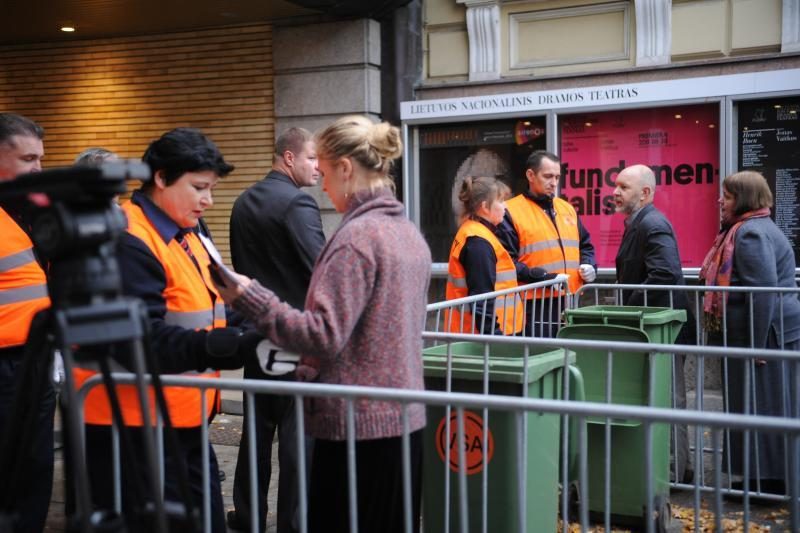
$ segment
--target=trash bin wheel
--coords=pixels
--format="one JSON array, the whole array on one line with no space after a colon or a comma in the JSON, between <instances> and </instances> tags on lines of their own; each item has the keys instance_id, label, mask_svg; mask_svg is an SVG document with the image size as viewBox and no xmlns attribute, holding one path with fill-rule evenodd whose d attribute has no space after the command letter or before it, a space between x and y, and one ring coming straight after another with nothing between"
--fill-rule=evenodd
<instances>
[{"instance_id":1,"label":"trash bin wheel","mask_svg":"<svg viewBox=\"0 0 800 533\"><path fill-rule=\"evenodd\" d=\"M581 503L580 498L580 488L577 481L573 481L569 483L567 497L568 498L567 505L568 517L570 522L578 522L580 519L580 507Z\"/></svg>"},{"instance_id":2,"label":"trash bin wheel","mask_svg":"<svg viewBox=\"0 0 800 533\"><path fill-rule=\"evenodd\" d=\"M671 505L667 497L663 496L659 496L655 497L654 514L653 518L654 522L654 530L658 533L666 533L668 530L671 523Z\"/></svg>"},{"instance_id":3,"label":"trash bin wheel","mask_svg":"<svg viewBox=\"0 0 800 533\"><path fill-rule=\"evenodd\" d=\"M579 485L577 481L573 481L569 483L566 498L567 496L567 521L571 523L579 522L580 518L580 496ZM559 503L558 507L559 511L559 516L561 515L563 492L561 484L559 482Z\"/></svg>"}]
</instances>

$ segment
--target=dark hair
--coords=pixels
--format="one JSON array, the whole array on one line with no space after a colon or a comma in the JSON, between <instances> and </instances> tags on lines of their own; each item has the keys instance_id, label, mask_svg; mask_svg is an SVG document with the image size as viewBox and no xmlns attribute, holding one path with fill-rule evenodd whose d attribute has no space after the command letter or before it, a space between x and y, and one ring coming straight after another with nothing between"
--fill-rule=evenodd
<instances>
[{"instance_id":1,"label":"dark hair","mask_svg":"<svg viewBox=\"0 0 800 533\"><path fill-rule=\"evenodd\" d=\"M479 177L467 176L462 180L459 191L458 197L460 204L457 214L461 217L463 217L475 214L484 201L490 206L494 201L501 199L501 182L495 178L483 176Z\"/></svg>"},{"instance_id":2,"label":"dark hair","mask_svg":"<svg viewBox=\"0 0 800 533\"><path fill-rule=\"evenodd\" d=\"M176 128L166 133L149 145L143 156L142 160L149 165L153 174L161 170L164 182L168 186L175 182L186 172L210 171L221 178L233 171L234 167L226 162L216 145L199 130L192 128ZM154 182L150 181L142 188L151 188Z\"/></svg>"},{"instance_id":3,"label":"dark hair","mask_svg":"<svg viewBox=\"0 0 800 533\"><path fill-rule=\"evenodd\" d=\"M538 172L541 166L542 160L546 158L556 163L560 163L560 158L554 154L550 152L543 150L536 150L530 154L526 162L526 168Z\"/></svg>"},{"instance_id":4,"label":"dark hair","mask_svg":"<svg viewBox=\"0 0 800 533\"><path fill-rule=\"evenodd\" d=\"M734 196L735 200L734 214L738 216L749 211L760 209L765 207L770 208L773 206L773 197L768 184L763 175L754 171L742 171L733 174L725 178L723 182L724 189Z\"/></svg>"},{"instance_id":5,"label":"dark hair","mask_svg":"<svg viewBox=\"0 0 800 533\"><path fill-rule=\"evenodd\" d=\"M74 164L79 165L85 165L92 166L99 165L110 159L113 159L118 157L116 153L101 147L93 147L85 150L76 157Z\"/></svg>"},{"instance_id":6,"label":"dark hair","mask_svg":"<svg viewBox=\"0 0 800 533\"><path fill-rule=\"evenodd\" d=\"M305 144L313 139L311 132L303 128L297 127L292 127L281 133L277 139L275 145L275 157L282 157L285 151L289 151L296 155L302 152Z\"/></svg>"},{"instance_id":7,"label":"dark hair","mask_svg":"<svg viewBox=\"0 0 800 533\"><path fill-rule=\"evenodd\" d=\"M0 113L0 143L9 143L12 137L17 135L35 137L41 140L45 137L43 128L30 119L20 115L12 113Z\"/></svg>"}]
</instances>

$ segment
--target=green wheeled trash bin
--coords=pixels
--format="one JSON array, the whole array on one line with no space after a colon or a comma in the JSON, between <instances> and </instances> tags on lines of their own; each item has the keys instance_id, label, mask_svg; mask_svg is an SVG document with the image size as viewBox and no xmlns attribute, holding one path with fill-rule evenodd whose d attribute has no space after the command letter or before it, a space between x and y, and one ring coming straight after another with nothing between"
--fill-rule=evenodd
<instances>
[{"instance_id":1,"label":"green wheeled trash bin","mask_svg":"<svg viewBox=\"0 0 800 533\"><path fill-rule=\"evenodd\" d=\"M590 306L565 311L567 325L558 331L558 338L572 339L672 344L686 319L686 311L660 307ZM611 428L611 480L610 512L615 523L643 525L646 519L645 426L640 420L612 419L608 423ZM671 408L672 374L671 353L655 353L650 359L647 352L612 352L612 382L610 403ZM651 465L654 493L653 508L656 512L656 528L663 531L670 520L669 503L669 472L670 428L668 424L654 424L652 430ZM587 423L588 503L590 514L600 514L605 511L605 418L588 418ZM576 363L583 377L585 400L606 403L607 350L579 348L576 352Z\"/></svg>"},{"instance_id":2,"label":"green wheeled trash bin","mask_svg":"<svg viewBox=\"0 0 800 533\"><path fill-rule=\"evenodd\" d=\"M517 431L518 419L514 412L490 410L467 408L464 413L464 443L467 485L468 531L481 531L485 508L487 531L519 531L521 512L525 511L526 531L531 533L557 531L560 418L558 414L526 413L526 439ZM423 526L425 531L441 533L460 531L459 480L459 462L457 409L431 405L427 410L428 423L424 433ZM544 350L531 347L527 361L522 357L524 348L518 345L489 343L489 394L532 398L557 399L561 397L565 352L561 350ZM484 343L459 342L449 345L451 360L451 391L482 394L484 390ZM447 391L448 346L442 345L424 350L423 357L426 389ZM525 487L525 509L520 509L520 474ZM483 501L483 476L487 476L487 500ZM566 352L567 364L574 362L574 352ZM526 461L524 471L520 459L524 455ZM570 373L577 373L577 368L570 366Z\"/></svg>"}]
</instances>

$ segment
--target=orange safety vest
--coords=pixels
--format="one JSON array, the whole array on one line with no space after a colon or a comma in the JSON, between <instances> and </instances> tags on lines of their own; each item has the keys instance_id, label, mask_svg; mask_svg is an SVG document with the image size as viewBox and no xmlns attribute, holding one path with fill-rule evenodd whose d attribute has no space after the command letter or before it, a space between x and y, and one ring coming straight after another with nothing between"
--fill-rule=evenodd
<instances>
[{"instance_id":1,"label":"orange safety vest","mask_svg":"<svg viewBox=\"0 0 800 533\"><path fill-rule=\"evenodd\" d=\"M451 300L468 296L465 270L459 259L461 252L469 237L476 236L484 239L491 245L497 258L494 291L517 287L516 269L511 257L491 230L478 221L468 219L460 227L455 237L450 251L448 267L448 277L446 287L446 299ZM524 311L521 298L517 293L495 298L495 311L503 333L508 336L522 331ZM445 330L454 333L477 333L472 315L468 310L462 314L456 307L445 311Z\"/></svg>"},{"instance_id":2,"label":"orange safety vest","mask_svg":"<svg viewBox=\"0 0 800 533\"><path fill-rule=\"evenodd\" d=\"M209 260L208 254L200 240L194 233L185 234L185 238L201 269L201 274L190 257L175 239L165 242L140 207L128 201L122 207L128 218L128 232L142 240L163 266L166 274L166 286L163 292L167 310L165 320L167 324L180 326L189 329L208 329L226 326L224 304L212 282L207 267ZM176 427L198 427L201 423L201 395L198 389L178 387L165 387L164 392L171 422ZM111 425L112 415L105 387L101 385L92 389L87 396L85 403L85 422L90 424ZM141 426L143 421L138 395L133 385L120 385L116 387L126 425ZM74 375L77 389L88 379L97 373L96 368L75 368ZM217 389L206 389L206 417L210 417L218 402ZM209 369L203 372L186 372L181 375L206 378L217 378L221 373ZM151 413L155 413L154 393L151 388L148 392Z\"/></svg>"},{"instance_id":3,"label":"orange safety vest","mask_svg":"<svg viewBox=\"0 0 800 533\"><path fill-rule=\"evenodd\" d=\"M6 211L0 208L0 271L0 348L24 345L27 339L32 319L37 312L50 306L45 273L37 262L33 252L33 245L29 237Z\"/></svg>"},{"instance_id":4,"label":"orange safety vest","mask_svg":"<svg viewBox=\"0 0 800 533\"><path fill-rule=\"evenodd\" d=\"M520 194L506 202L506 208L512 219L519 239L519 261L530 267L542 268L550 273L563 273L569 275L569 289L573 293L584 284L579 273L580 257L580 239L577 214L571 204L559 198L553 198L553 206L556 212L555 223L543 209L524 195ZM534 292L537 298L545 297L547 291L528 291L525 299L532 299Z\"/></svg>"}]
</instances>

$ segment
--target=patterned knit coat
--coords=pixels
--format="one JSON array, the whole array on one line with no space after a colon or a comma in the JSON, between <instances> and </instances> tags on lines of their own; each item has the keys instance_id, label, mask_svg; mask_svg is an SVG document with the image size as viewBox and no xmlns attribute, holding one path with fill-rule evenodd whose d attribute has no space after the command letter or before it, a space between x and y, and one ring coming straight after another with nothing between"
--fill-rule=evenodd
<instances>
[{"instance_id":1,"label":"patterned knit coat","mask_svg":"<svg viewBox=\"0 0 800 533\"><path fill-rule=\"evenodd\" d=\"M385 387L424 390L421 352L426 300L431 268L430 250L418 230L405 216L403 207L388 188L369 193L362 193L352 197L340 226L320 254L311 279L304 311L298 311L280 300L270 291L253 281L243 295L234 301L234 307L253 320L260 331L275 344L303 355L298 374L311 376L323 383ZM360 399L355 404L356 438L360 440L392 437L402 435L402 409L399 403ZM306 401L306 430L312 437L330 440L344 440L346 436L346 405L343 399L320 397ZM410 430L414 431L425 426L424 405L414 404L408 408Z\"/></svg>"}]
</instances>

